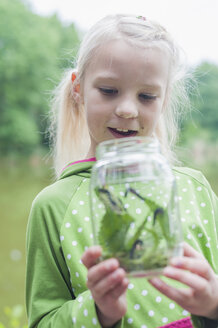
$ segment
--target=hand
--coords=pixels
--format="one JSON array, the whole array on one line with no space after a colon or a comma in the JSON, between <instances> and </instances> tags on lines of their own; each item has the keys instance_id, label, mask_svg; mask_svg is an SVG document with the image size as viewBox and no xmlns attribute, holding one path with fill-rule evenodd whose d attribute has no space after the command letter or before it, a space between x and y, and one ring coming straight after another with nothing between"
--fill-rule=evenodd
<instances>
[{"instance_id":1,"label":"hand","mask_svg":"<svg viewBox=\"0 0 218 328\"><path fill-rule=\"evenodd\" d=\"M163 272L163 275L167 277L178 281L188 286L189 288L178 289L170 286L158 278L154 278L149 281L152 285L162 293L174 301L192 314L206 317L214 320L218 320L218 278L210 266L206 259L189 245L184 242L184 256L171 259L171 266L166 267Z\"/></svg>"},{"instance_id":2,"label":"hand","mask_svg":"<svg viewBox=\"0 0 218 328\"><path fill-rule=\"evenodd\" d=\"M126 291L128 284L128 280L126 277L125 271L119 267L119 262L114 258L109 259L96 264L97 259L101 256L101 248L98 246L94 246L85 251L82 257L82 261L88 270L87 282L87 286L90 290L97 307L97 312L99 321L103 327L109 327L113 325L118 321L125 315L127 308L126 295Z\"/></svg>"}]
</instances>

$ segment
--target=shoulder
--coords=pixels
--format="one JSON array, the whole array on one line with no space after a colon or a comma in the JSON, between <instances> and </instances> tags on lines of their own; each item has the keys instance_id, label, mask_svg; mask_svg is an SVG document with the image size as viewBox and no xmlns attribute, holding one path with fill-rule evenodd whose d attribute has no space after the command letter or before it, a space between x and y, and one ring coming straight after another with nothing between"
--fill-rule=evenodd
<instances>
[{"instance_id":1,"label":"shoulder","mask_svg":"<svg viewBox=\"0 0 218 328\"><path fill-rule=\"evenodd\" d=\"M211 187L209 183L201 171L196 170L191 168L185 167L174 167L173 170L176 177L179 181L181 178L182 182L184 180L188 183L196 184L205 188L209 190L211 190Z\"/></svg>"},{"instance_id":2,"label":"shoulder","mask_svg":"<svg viewBox=\"0 0 218 328\"><path fill-rule=\"evenodd\" d=\"M60 226L62 223L67 210L70 203L80 184L82 179L77 176L73 176L57 181L43 189L35 198L32 203L29 218L29 224L39 225L43 225Z\"/></svg>"},{"instance_id":3,"label":"shoulder","mask_svg":"<svg viewBox=\"0 0 218 328\"><path fill-rule=\"evenodd\" d=\"M205 177L202 172L190 168L184 167L176 167L173 169L177 182L178 193L183 196L187 195L186 200L189 201L189 196L193 197L201 204L209 203L212 208L213 208L212 212L218 213L218 198L217 196L211 187L210 184Z\"/></svg>"},{"instance_id":4,"label":"shoulder","mask_svg":"<svg viewBox=\"0 0 218 328\"><path fill-rule=\"evenodd\" d=\"M62 203L66 203L70 200L77 189L79 184L81 183L81 178L77 176L73 176L60 180L56 181L50 185L46 187L41 191L38 194L33 201L33 206L42 206L40 207L46 206L57 205Z\"/></svg>"},{"instance_id":5,"label":"shoulder","mask_svg":"<svg viewBox=\"0 0 218 328\"><path fill-rule=\"evenodd\" d=\"M59 232L69 205L81 182L82 178L76 176L73 176L60 180L59 180L48 186L43 189L35 198L32 203L28 220L27 231L27 241L31 235L31 239L34 236L39 239L39 236L44 236L45 233L48 233L53 236L58 234Z\"/></svg>"}]
</instances>

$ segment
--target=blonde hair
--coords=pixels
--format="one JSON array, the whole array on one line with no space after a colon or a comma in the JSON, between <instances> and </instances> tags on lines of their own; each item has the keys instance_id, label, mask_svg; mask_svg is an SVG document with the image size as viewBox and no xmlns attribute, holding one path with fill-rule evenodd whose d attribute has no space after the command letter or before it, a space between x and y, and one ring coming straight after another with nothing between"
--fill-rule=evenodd
<instances>
[{"instance_id":1,"label":"blonde hair","mask_svg":"<svg viewBox=\"0 0 218 328\"><path fill-rule=\"evenodd\" d=\"M174 41L169 33L162 26L155 22L150 20L145 20L129 15L110 15L102 19L98 22L88 31L81 44L76 63L72 69L70 69L65 73L61 82L54 92L51 111L52 115L50 130L49 128L51 145L53 151L54 161L54 166L57 177L60 173L60 170L71 161L84 159L88 152L90 145L90 138L83 106L78 104L74 87L78 82L82 84L84 80L86 71L98 48L109 41L121 39L143 48L149 46L167 50L169 55L170 69L170 74L168 84L168 101L157 125L155 133L161 144L163 152L171 162L175 159L173 149L178 133L178 123L180 116L188 103L188 94L186 87L185 79L187 71L181 60L181 48ZM76 79L73 84L71 77L73 72L76 72Z\"/></svg>"}]
</instances>

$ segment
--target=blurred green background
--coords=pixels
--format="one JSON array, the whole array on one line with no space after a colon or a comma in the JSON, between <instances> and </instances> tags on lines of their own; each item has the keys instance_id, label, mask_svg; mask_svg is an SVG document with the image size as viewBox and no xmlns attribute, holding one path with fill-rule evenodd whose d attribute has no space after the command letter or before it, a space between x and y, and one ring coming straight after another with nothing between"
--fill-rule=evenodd
<instances>
[{"instance_id":1,"label":"blurred green background","mask_svg":"<svg viewBox=\"0 0 218 328\"><path fill-rule=\"evenodd\" d=\"M64 68L70 65L78 48L82 34L73 24L63 24L56 15L48 17L42 17L33 13L28 6L19 0L0 0L0 201L1 217L0 240L0 261L1 265L0 276L0 328L6 327L23 328L26 322L24 306L25 254L25 237L27 220L32 201L38 192L52 181L53 174L49 158L48 137L45 132L48 125L48 115L50 94L59 80ZM208 62L203 62L195 68L195 78L198 84L198 92L192 92L191 97L192 110L181 123L181 137L176 149L179 159L183 161L183 164L203 171L216 193L218 193L218 172L217 168L218 152L218 66Z\"/></svg>"}]
</instances>

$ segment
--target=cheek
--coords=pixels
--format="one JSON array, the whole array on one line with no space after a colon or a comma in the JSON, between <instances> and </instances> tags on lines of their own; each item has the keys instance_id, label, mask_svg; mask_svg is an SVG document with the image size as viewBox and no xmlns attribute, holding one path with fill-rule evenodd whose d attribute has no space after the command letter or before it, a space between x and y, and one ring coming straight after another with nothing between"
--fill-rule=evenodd
<instances>
[{"instance_id":1,"label":"cheek","mask_svg":"<svg viewBox=\"0 0 218 328\"><path fill-rule=\"evenodd\" d=\"M111 105L108 103L102 100L96 92L93 92L93 93L89 95L89 97L85 99L84 104L85 113L88 121L97 121L102 123L106 121L110 118L111 112Z\"/></svg>"},{"instance_id":2,"label":"cheek","mask_svg":"<svg viewBox=\"0 0 218 328\"><path fill-rule=\"evenodd\" d=\"M101 112L102 104L103 106L101 98L99 96L98 92L95 90L92 91L88 93L87 91L87 97L85 97L84 102L85 109L87 112L98 113L100 114Z\"/></svg>"},{"instance_id":3,"label":"cheek","mask_svg":"<svg viewBox=\"0 0 218 328\"><path fill-rule=\"evenodd\" d=\"M107 119L106 112L105 114L104 108L101 107L103 106L98 106L96 103L95 106L90 106L86 107L85 112L88 124L93 126L97 126L97 127L103 124Z\"/></svg>"},{"instance_id":4,"label":"cheek","mask_svg":"<svg viewBox=\"0 0 218 328\"><path fill-rule=\"evenodd\" d=\"M89 128L94 129L97 131L98 128L104 125L104 123L106 120L106 114L103 107L100 104L93 101L91 103L87 104L85 104L85 113L87 121Z\"/></svg>"},{"instance_id":5,"label":"cheek","mask_svg":"<svg viewBox=\"0 0 218 328\"><path fill-rule=\"evenodd\" d=\"M157 103L156 105L150 106L149 106L142 111L142 116L144 120L150 123L151 123L156 120L159 116L161 112L161 109L159 105Z\"/></svg>"},{"instance_id":6,"label":"cheek","mask_svg":"<svg viewBox=\"0 0 218 328\"><path fill-rule=\"evenodd\" d=\"M161 112L161 108L159 106L155 107L157 106L150 108L143 112L142 116L141 127L144 131L150 131L154 129L158 122L162 111Z\"/></svg>"},{"instance_id":7,"label":"cheek","mask_svg":"<svg viewBox=\"0 0 218 328\"><path fill-rule=\"evenodd\" d=\"M160 118L162 111L160 107L158 110L153 113L151 120L153 124L151 124L155 127L160 119Z\"/></svg>"}]
</instances>

